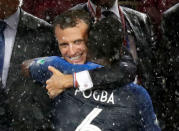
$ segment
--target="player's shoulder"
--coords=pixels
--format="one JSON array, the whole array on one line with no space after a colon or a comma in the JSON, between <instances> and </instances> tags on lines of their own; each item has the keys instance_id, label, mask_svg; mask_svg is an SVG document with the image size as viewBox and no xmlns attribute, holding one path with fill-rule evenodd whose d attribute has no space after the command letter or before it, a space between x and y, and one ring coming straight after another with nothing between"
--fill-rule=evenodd
<instances>
[{"instance_id":1,"label":"player's shoulder","mask_svg":"<svg viewBox=\"0 0 179 131\"><path fill-rule=\"evenodd\" d=\"M147 91L143 86L133 83L133 82L126 85L122 88L124 88L124 90L126 90L134 94L135 95L145 95L149 93Z\"/></svg>"},{"instance_id":2,"label":"player's shoulder","mask_svg":"<svg viewBox=\"0 0 179 131\"><path fill-rule=\"evenodd\" d=\"M148 92L143 86L133 83L130 83L126 85L124 89L125 90L129 92L129 95L130 93L132 97L138 102L148 102L146 101L150 102L151 100L150 96Z\"/></svg>"},{"instance_id":3,"label":"player's shoulder","mask_svg":"<svg viewBox=\"0 0 179 131\"><path fill-rule=\"evenodd\" d=\"M127 90L128 89L134 92L142 92L140 93L144 92L143 93L148 91L142 86L138 84L136 84L133 82L131 83L130 83L124 86L124 88L125 86Z\"/></svg>"}]
</instances>

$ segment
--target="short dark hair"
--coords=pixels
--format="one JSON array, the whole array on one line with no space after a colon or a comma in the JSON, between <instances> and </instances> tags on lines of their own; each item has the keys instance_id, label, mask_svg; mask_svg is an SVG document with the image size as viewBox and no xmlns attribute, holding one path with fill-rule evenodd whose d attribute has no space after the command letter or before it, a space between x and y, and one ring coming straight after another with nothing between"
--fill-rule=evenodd
<instances>
[{"instance_id":1,"label":"short dark hair","mask_svg":"<svg viewBox=\"0 0 179 131\"><path fill-rule=\"evenodd\" d=\"M89 27L90 23L90 16L88 12L82 9L77 9L79 10L69 10L55 17L55 19L53 23L54 30L57 25L60 26L61 29L64 29L70 27L74 27L78 24L79 20L81 20L85 22Z\"/></svg>"},{"instance_id":2,"label":"short dark hair","mask_svg":"<svg viewBox=\"0 0 179 131\"><path fill-rule=\"evenodd\" d=\"M105 58L106 60L110 62L114 62L115 60L119 59L120 55L120 51L123 44L124 36L123 32L122 25L118 20L116 17L107 17L98 22L90 27L90 29L88 37L88 43L87 43L89 54L92 58L93 59L101 59Z\"/></svg>"}]
</instances>

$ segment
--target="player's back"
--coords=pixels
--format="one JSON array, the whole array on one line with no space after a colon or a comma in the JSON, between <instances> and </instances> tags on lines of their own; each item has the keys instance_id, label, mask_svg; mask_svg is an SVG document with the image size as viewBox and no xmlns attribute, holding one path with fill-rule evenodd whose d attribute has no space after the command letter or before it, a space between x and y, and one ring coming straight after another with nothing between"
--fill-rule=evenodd
<instances>
[{"instance_id":1,"label":"player's back","mask_svg":"<svg viewBox=\"0 0 179 131\"><path fill-rule=\"evenodd\" d=\"M146 119L144 115L146 109L148 109L148 105L150 108L150 96L148 102L148 95L146 91L140 86L134 84L130 84L123 87L114 87L113 89L105 90L90 90L83 92L78 91L80 90L71 89L67 90L61 95L55 99L55 110L56 108L54 123L55 121L55 126L57 131L115 131L137 131L144 130L145 126L144 119ZM153 114L153 107L151 112Z\"/></svg>"}]
</instances>

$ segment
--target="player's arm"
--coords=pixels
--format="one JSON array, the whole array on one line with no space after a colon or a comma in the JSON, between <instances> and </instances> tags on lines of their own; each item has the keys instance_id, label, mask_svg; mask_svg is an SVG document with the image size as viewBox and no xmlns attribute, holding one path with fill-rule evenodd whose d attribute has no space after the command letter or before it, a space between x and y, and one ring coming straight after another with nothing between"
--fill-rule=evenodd
<instances>
[{"instance_id":1,"label":"player's arm","mask_svg":"<svg viewBox=\"0 0 179 131\"><path fill-rule=\"evenodd\" d=\"M49 76L49 74L47 70L44 71L45 68L40 68L40 67L35 59L37 58L34 58L34 59L26 60L21 64L21 67L22 73L24 77L32 77L32 79L37 81L43 84L46 82L46 88L48 92L49 97L52 99L63 92L66 88L74 87L73 86L73 76L71 74L69 75L61 73L60 71L55 68L51 66L48 67L48 69L51 73L52 71L52 76ZM31 65L32 66L34 66L35 71L30 70ZM39 58L38 57L40 63L41 62L45 59L41 58ZM45 80L48 79L47 81ZM60 63L59 64L60 66Z\"/></svg>"},{"instance_id":2,"label":"player's arm","mask_svg":"<svg viewBox=\"0 0 179 131\"><path fill-rule=\"evenodd\" d=\"M71 64L66 61L62 58L57 56L50 56L48 57L44 57L36 58L29 60L24 61L22 64L22 71L25 76L31 76L33 80L35 80L40 83L45 84L46 80L47 80L52 76L52 72L48 70L48 66L52 66L54 67L61 72L65 74L74 74L72 73L86 70L91 70L96 68L100 68L104 66L99 65L94 63L88 62L85 64L81 65L75 64Z\"/></svg>"},{"instance_id":3,"label":"player's arm","mask_svg":"<svg viewBox=\"0 0 179 131\"><path fill-rule=\"evenodd\" d=\"M73 82L72 80L70 85L74 85L72 86L64 86L59 84L58 83L56 87L54 86L51 88L68 88L72 87L79 88L80 92L81 91L87 90L92 88L105 89L106 87L111 88L114 86L98 86L101 85L106 85L113 84L124 85L134 81L136 74L136 65L133 60L132 56L125 51L124 51L120 59L120 60L117 61L113 63L109 66L105 66L101 68L95 68L91 70L85 70L80 72L76 72L71 75L70 77L73 78ZM59 77L59 81L60 80L61 80L63 76ZM57 75L57 72L60 74L61 72L58 71L56 72ZM57 77L58 77L58 76L54 76ZM64 77L63 79L65 79ZM65 75L64 76L65 78Z\"/></svg>"},{"instance_id":4,"label":"player's arm","mask_svg":"<svg viewBox=\"0 0 179 131\"><path fill-rule=\"evenodd\" d=\"M126 84L130 82L134 81L136 69L136 66L132 59L131 55L124 51L124 52L119 60L113 63L109 66L103 67L93 63L88 64L84 65L74 65L70 64L64 60L59 57L55 57L55 56L51 57L47 57L37 58L29 60L23 62L22 67L23 73L27 76L31 75L33 79L44 84L51 76L52 75L50 71L48 71L48 67L49 65L53 66L59 70L65 72L69 74L72 74L73 80L73 86L77 88L78 88L79 86L80 90L85 90L93 87L96 85L104 85L114 83L119 83L122 85ZM73 73L75 72L80 72L78 73ZM89 72L87 71L90 70ZM99 86L102 87L104 86Z\"/></svg>"},{"instance_id":5,"label":"player's arm","mask_svg":"<svg viewBox=\"0 0 179 131\"><path fill-rule=\"evenodd\" d=\"M128 83L134 81L136 69L136 67L131 56L125 52L124 52L121 57L120 61L115 62L109 67L110 66L104 67L100 67L100 69L96 69L96 65L94 66L90 65L90 70L92 70L88 72L89 66L82 69L86 71L83 71L78 73L74 73L70 75L66 75L57 70L55 74L54 72L51 78L50 78L49 73L46 73L48 68L48 63L44 68L43 60L41 59L35 62L37 63L41 64L33 67L38 67L39 68L32 68L31 72L31 75L35 76L38 79L34 79L44 83L48 78L50 80L46 83L48 91L54 92L56 89L60 89L73 87L78 88L82 91L89 89L93 87L97 87L94 85L103 85L117 83L123 85ZM49 62L53 65L59 65L59 63L57 64L58 63L55 64L56 61L51 61ZM68 81L69 83L65 85L62 84L66 82L62 82L63 81ZM56 79L50 79L52 78L58 78L58 80ZM98 88L104 86L97 86ZM71 81L66 80L66 79L70 79ZM55 93L49 93L53 95ZM60 82L62 83L58 84L54 83L59 83ZM39 69L40 65L42 67ZM81 70L76 70L77 72ZM70 66L66 66L64 67L68 67ZM51 89L51 90L48 89L52 88ZM25 64L28 65L30 64ZM38 74L36 75L33 74ZM32 63L31 66L32 67Z\"/></svg>"},{"instance_id":6,"label":"player's arm","mask_svg":"<svg viewBox=\"0 0 179 131\"><path fill-rule=\"evenodd\" d=\"M85 64L81 65L77 65L71 64L66 61L60 57L55 56L51 56L49 57L44 57L36 58L29 60L24 61L22 64L22 71L24 75L24 76L28 77L31 76L33 80L37 80L36 81L41 83L44 84L46 83L46 88L48 91L50 98L53 98L59 94L64 91L65 88L68 88L73 87L74 83L73 75L70 75L74 72L77 72L85 70L89 70L97 68L102 68L102 66L94 63L88 62ZM59 72L62 71L63 73ZM76 85L78 84L77 82Z\"/></svg>"},{"instance_id":7,"label":"player's arm","mask_svg":"<svg viewBox=\"0 0 179 131\"><path fill-rule=\"evenodd\" d=\"M49 93L49 95L52 99L61 93L57 93L62 89L69 88L73 87L78 88L82 91L92 88L98 88L103 89L107 87L109 88L111 87L112 88L115 86L97 86L100 85L107 85L111 84L124 85L130 82L133 82L135 77L136 67L134 63L132 61L134 60L131 60L132 58L126 55L124 55L121 60L121 61L115 63L109 67L108 66L91 70L92 71L87 71L87 70L77 73L73 73L72 75L68 74L64 74L62 73L58 70L52 67L49 67L49 69L53 74L50 79L46 81L47 86L46 87ZM91 79L90 74L91 74L95 77L91 77L93 78L93 80Z\"/></svg>"},{"instance_id":8,"label":"player's arm","mask_svg":"<svg viewBox=\"0 0 179 131\"><path fill-rule=\"evenodd\" d=\"M79 72L74 74L75 76L76 74L74 81L78 81L74 83L78 83L78 88L81 90L85 90L91 88L105 89L107 87L105 86L97 86L100 85L104 85L115 84L115 83L122 86L123 85L127 84L134 81L136 76L136 72L137 68L130 53L125 49L123 49L121 53L121 56L119 56L120 58L118 59L109 66L105 66L105 67L88 71ZM109 86L107 88L111 88L114 86ZM83 79L84 78L86 79Z\"/></svg>"}]
</instances>

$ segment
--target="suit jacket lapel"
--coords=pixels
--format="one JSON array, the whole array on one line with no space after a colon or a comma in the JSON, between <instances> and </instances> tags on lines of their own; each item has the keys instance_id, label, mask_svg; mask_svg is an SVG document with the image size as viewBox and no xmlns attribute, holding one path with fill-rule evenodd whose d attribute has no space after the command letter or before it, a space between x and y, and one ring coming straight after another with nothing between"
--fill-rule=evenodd
<instances>
[{"instance_id":1,"label":"suit jacket lapel","mask_svg":"<svg viewBox=\"0 0 179 131\"><path fill-rule=\"evenodd\" d=\"M128 24L134 33L135 36L138 41L141 37L140 36L140 32L139 34L140 30L139 32L139 27L140 23L139 25L138 20L135 26L133 21L133 24L131 20L135 18L130 18L130 14L128 14L126 10L122 7L121 6L122 13L123 13L126 20L127 20ZM136 36L136 34L137 34L137 35Z\"/></svg>"}]
</instances>

